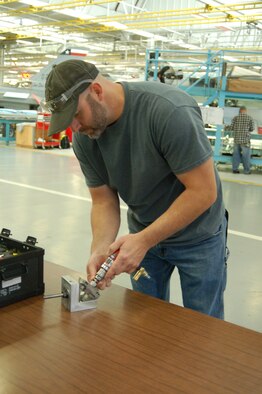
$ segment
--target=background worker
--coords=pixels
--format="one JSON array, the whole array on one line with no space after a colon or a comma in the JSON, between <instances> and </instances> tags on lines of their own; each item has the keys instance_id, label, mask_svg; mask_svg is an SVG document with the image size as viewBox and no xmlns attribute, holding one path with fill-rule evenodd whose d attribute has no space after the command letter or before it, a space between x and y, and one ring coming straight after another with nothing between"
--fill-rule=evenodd
<instances>
[{"instance_id":1,"label":"background worker","mask_svg":"<svg viewBox=\"0 0 262 394\"><path fill-rule=\"evenodd\" d=\"M88 185L92 200L91 220L92 232L91 256L87 265L88 279L93 278L107 256L119 249L116 260L101 283L99 288L104 289L116 275L125 272L130 273L133 289L169 301L170 276L176 266L180 276L184 306L220 318L224 316L223 295L226 283L226 221L220 180L212 159L212 150L204 129L200 110L195 100L181 90L152 82L115 83L103 77L93 64L78 60L69 60L55 66L47 78L46 87L46 106L52 113L49 134L53 134L71 125L73 132L73 147ZM130 233L117 238L120 224L120 210L119 195L128 205L128 224ZM141 266L145 268L151 278L141 277L137 282L132 278Z\"/></svg>"},{"instance_id":2,"label":"background worker","mask_svg":"<svg viewBox=\"0 0 262 394\"><path fill-rule=\"evenodd\" d=\"M254 131L255 127L254 121L251 116L247 114L247 110L245 106L241 106L238 115L234 117L230 126L229 129L233 131L234 145L233 151L232 166L232 170L234 174L239 173L239 166L242 160L244 170L244 174L250 174L250 158L251 154L250 149L250 133Z\"/></svg>"},{"instance_id":3,"label":"background worker","mask_svg":"<svg viewBox=\"0 0 262 394\"><path fill-rule=\"evenodd\" d=\"M163 67L158 73L157 76L158 76L159 80L161 83L165 83L165 76L164 74L171 68L168 66Z\"/></svg>"}]
</instances>

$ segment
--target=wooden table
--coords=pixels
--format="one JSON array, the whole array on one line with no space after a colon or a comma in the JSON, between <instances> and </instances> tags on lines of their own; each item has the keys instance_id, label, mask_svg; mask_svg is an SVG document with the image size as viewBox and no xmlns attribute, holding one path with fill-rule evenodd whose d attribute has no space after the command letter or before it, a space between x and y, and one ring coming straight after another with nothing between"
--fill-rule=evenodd
<instances>
[{"instance_id":1,"label":"wooden table","mask_svg":"<svg viewBox=\"0 0 262 394\"><path fill-rule=\"evenodd\" d=\"M95 310L70 313L62 307L60 299L44 300L40 295L0 309L0 394L81 393L107 393L120 394L157 393L221 394L244 393L251 394L262 393L262 334L171 304L114 285L102 293ZM45 263L46 294L59 291L61 275L69 274L76 278L79 276L64 267L49 263Z\"/></svg>"}]
</instances>

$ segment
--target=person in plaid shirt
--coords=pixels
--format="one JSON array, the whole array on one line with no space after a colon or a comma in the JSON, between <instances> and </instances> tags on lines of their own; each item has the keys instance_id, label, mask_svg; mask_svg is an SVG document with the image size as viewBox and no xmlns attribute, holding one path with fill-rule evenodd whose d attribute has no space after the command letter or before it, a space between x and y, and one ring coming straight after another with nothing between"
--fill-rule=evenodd
<instances>
[{"instance_id":1,"label":"person in plaid shirt","mask_svg":"<svg viewBox=\"0 0 262 394\"><path fill-rule=\"evenodd\" d=\"M231 124L230 128L233 132L234 142L234 146L232 164L233 173L239 173L238 167L242 160L244 170L244 174L251 174L250 167L250 133L255 130L255 126L254 121L251 116L248 115L246 107L240 107L239 115L234 117Z\"/></svg>"}]
</instances>

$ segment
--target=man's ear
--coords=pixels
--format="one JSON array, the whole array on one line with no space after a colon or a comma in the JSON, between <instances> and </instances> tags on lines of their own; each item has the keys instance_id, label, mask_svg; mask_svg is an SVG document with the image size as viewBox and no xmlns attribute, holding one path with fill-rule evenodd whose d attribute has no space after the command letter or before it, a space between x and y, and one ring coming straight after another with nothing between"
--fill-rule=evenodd
<instances>
[{"instance_id":1,"label":"man's ear","mask_svg":"<svg viewBox=\"0 0 262 394\"><path fill-rule=\"evenodd\" d=\"M97 96L99 100L101 100L103 96L103 89L100 83L96 82L93 82L90 87L91 92Z\"/></svg>"}]
</instances>

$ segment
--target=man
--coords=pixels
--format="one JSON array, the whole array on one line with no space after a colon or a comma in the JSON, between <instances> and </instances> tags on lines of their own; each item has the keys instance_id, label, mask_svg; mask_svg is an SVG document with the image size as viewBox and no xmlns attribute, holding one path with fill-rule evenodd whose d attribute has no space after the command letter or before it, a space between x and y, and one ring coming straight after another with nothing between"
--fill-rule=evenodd
<instances>
[{"instance_id":1,"label":"man","mask_svg":"<svg viewBox=\"0 0 262 394\"><path fill-rule=\"evenodd\" d=\"M115 83L104 78L93 64L77 60L70 60L55 66L47 78L46 87L46 106L52 113L49 134L57 133L70 125L74 133L73 147L85 177L92 199L91 222L93 238L91 248L91 256L87 265L88 279L93 278L107 256L115 251L120 250L116 259L99 286L103 290L116 275L125 272L130 273L133 289L169 301L169 280L175 267L179 269L184 306L194 309L219 318L223 318L223 294L226 282L226 222L220 181L212 160L212 151L204 129L200 109L192 98L180 90L154 82ZM119 195L128 205L128 222L130 233L116 239L120 224L120 212ZM137 281L133 278L140 267L144 267L150 278L142 276Z\"/></svg>"},{"instance_id":2,"label":"man","mask_svg":"<svg viewBox=\"0 0 262 394\"><path fill-rule=\"evenodd\" d=\"M233 155L232 162L232 169L234 174L239 174L239 166L242 160L244 170L244 174L251 174L250 167L250 134L255 128L254 122L251 116L247 115L247 110L245 106L241 106L239 111L239 115L234 117L230 126L229 129L233 131L234 145Z\"/></svg>"}]
</instances>

